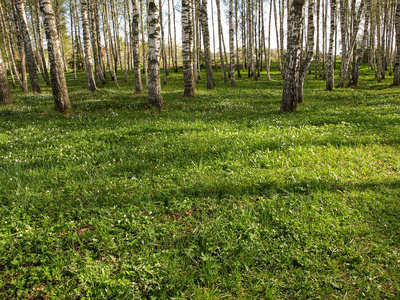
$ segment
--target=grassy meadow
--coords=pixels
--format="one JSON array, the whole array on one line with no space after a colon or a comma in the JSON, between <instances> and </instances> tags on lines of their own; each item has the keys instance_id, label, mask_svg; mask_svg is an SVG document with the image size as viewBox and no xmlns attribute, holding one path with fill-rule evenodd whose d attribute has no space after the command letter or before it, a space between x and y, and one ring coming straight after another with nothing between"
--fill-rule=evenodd
<instances>
[{"instance_id":1,"label":"grassy meadow","mask_svg":"<svg viewBox=\"0 0 400 300\"><path fill-rule=\"evenodd\" d=\"M0 299L400 299L400 88L392 86L390 76L379 85L366 67L361 71L360 87L325 91L325 82L309 75L309 82L305 83L304 100L297 112L288 114L279 113L283 82L274 63L271 82L267 82L265 71L257 82L245 75L238 79L236 89L221 80L221 73L215 74L216 88L212 92L206 89L205 72L197 85L196 96L191 99L183 97L183 74L171 72L166 85L161 87L166 108L160 112L147 106L147 90L140 96L134 94L134 73L123 83L123 75L119 74L120 91L110 80L95 93L88 92L84 73L79 73L76 81L70 73L66 77L74 113L62 114L55 112L51 90L46 87L41 95L23 95L19 88L13 88L14 102L0 107Z\"/></svg>"}]
</instances>

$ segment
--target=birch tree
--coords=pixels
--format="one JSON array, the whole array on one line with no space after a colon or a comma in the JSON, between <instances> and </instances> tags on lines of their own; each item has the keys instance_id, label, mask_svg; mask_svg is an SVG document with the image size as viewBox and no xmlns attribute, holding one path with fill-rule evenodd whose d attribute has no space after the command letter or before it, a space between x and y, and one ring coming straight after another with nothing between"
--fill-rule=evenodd
<instances>
[{"instance_id":1,"label":"birch tree","mask_svg":"<svg viewBox=\"0 0 400 300\"><path fill-rule=\"evenodd\" d=\"M15 5L18 16L18 22L20 33L21 38L23 42L24 51L26 56L26 63L28 67L29 77L32 90L33 93L40 93L41 91L39 83L39 79L37 75L35 62L30 36L28 30L26 19L25 5L24 0L16 0L16 5Z\"/></svg>"},{"instance_id":2,"label":"birch tree","mask_svg":"<svg viewBox=\"0 0 400 300\"><path fill-rule=\"evenodd\" d=\"M81 0L81 14L83 34L83 43L85 55L85 61L86 67L85 71L87 79L88 85L89 90L93 92L97 90L96 82L95 82L93 73L93 69L91 53L90 44L90 32L88 14L88 5L87 0Z\"/></svg>"},{"instance_id":3,"label":"birch tree","mask_svg":"<svg viewBox=\"0 0 400 300\"><path fill-rule=\"evenodd\" d=\"M201 0L202 2L199 9L203 35L205 61L205 63L207 78L207 89L211 89L210 90L214 89L215 84L214 79L211 62L210 43L210 39L208 23L207 8L208 4L207 0Z\"/></svg>"},{"instance_id":4,"label":"birch tree","mask_svg":"<svg viewBox=\"0 0 400 300\"><path fill-rule=\"evenodd\" d=\"M138 4L137 0L132 0L132 26L133 42L132 46L134 63L135 88L136 93L141 93L143 89L142 86L141 75L140 70L140 66L139 43L139 15Z\"/></svg>"},{"instance_id":5,"label":"birch tree","mask_svg":"<svg viewBox=\"0 0 400 300\"><path fill-rule=\"evenodd\" d=\"M286 61L285 72L285 76L283 85L283 89L281 107L281 112L291 112L296 110L298 105L297 98L299 75L299 64L301 52L301 42L302 22L304 13L303 7L305 3L305 0L292 0L290 6L290 13L288 25L288 37Z\"/></svg>"},{"instance_id":6,"label":"birch tree","mask_svg":"<svg viewBox=\"0 0 400 300\"><path fill-rule=\"evenodd\" d=\"M223 52L223 41L222 36L223 34L221 17L220 2L220 0L216 0L217 14L218 33L219 41L219 42L220 64L222 76L222 78L226 83L227 81L227 77L226 72L224 59Z\"/></svg>"},{"instance_id":7,"label":"birch tree","mask_svg":"<svg viewBox=\"0 0 400 300\"><path fill-rule=\"evenodd\" d=\"M150 105L156 107L160 109L164 107L161 91L160 72L160 64L159 60L160 52L160 32L159 13L159 9L156 2L158 0L149 0L148 5L148 42L149 46L148 61L148 100Z\"/></svg>"},{"instance_id":8,"label":"birch tree","mask_svg":"<svg viewBox=\"0 0 400 300\"><path fill-rule=\"evenodd\" d=\"M394 66L394 80L393 84L398 86L399 84L400 86L400 0L397 0L396 10L395 19L396 42L397 51L396 56L396 60Z\"/></svg>"},{"instance_id":9,"label":"birch tree","mask_svg":"<svg viewBox=\"0 0 400 300\"><path fill-rule=\"evenodd\" d=\"M184 96L190 97L194 96L195 90L195 84L193 70L193 55L192 50L193 36L193 32L191 16L191 0L182 0L182 56L183 62L184 84Z\"/></svg>"},{"instance_id":10,"label":"birch tree","mask_svg":"<svg viewBox=\"0 0 400 300\"><path fill-rule=\"evenodd\" d=\"M331 91L333 90L334 82L334 76L333 55L333 49L334 37L336 25L336 0L331 0L331 24L330 31L329 48L327 66L327 73L326 90Z\"/></svg>"},{"instance_id":11,"label":"birch tree","mask_svg":"<svg viewBox=\"0 0 400 300\"><path fill-rule=\"evenodd\" d=\"M303 101L303 90L304 80L306 73L309 68L311 61L313 53L314 45L314 33L315 29L314 22L314 8L315 4L314 0L308 0L308 14L307 37L307 46L306 44L307 53L305 58L301 65L299 72L299 76L298 91L297 100L299 103Z\"/></svg>"},{"instance_id":12,"label":"birch tree","mask_svg":"<svg viewBox=\"0 0 400 300\"><path fill-rule=\"evenodd\" d=\"M235 57L234 40L234 36L233 17L233 0L229 0L229 31L230 59L230 69L231 85L232 87L236 87L235 74Z\"/></svg>"},{"instance_id":13,"label":"birch tree","mask_svg":"<svg viewBox=\"0 0 400 300\"><path fill-rule=\"evenodd\" d=\"M367 47L367 43L369 32L370 15L371 5L371 0L367 0L367 4L364 21L364 30L361 45L355 58L354 66L352 72L352 84L356 86L358 85L359 75L362 61L363 61L365 51Z\"/></svg>"},{"instance_id":14,"label":"birch tree","mask_svg":"<svg viewBox=\"0 0 400 300\"><path fill-rule=\"evenodd\" d=\"M64 72L61 48L60 43L57 32L56 24L54 14L50 0L40 0L40 7L44 20L45 31L47 40L47 45L49 57L50 67L50 73L51 77L52 89L55 105L55 110L62 112L71 110L71 105L69 99L65 77Z\"/></svg>"},{"instance_id":15,"label":"birch tree","mask_svg":"<svg viewBox=\"0 0 400 300\"><path fill-rule=\"evenodd\" d=\"M12 96L8 80L7 75L7 71L4 65L1 50L0 53L0 103L6 103L11 101L12 100Z\"/></svg>"}]
</instances>

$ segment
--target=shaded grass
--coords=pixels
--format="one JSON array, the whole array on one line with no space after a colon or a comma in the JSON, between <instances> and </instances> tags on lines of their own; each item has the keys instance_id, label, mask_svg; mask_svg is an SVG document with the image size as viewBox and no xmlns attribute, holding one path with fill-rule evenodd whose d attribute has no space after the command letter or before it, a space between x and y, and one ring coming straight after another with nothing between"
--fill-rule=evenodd
<instances>
[{"instance_id":1,"label":"shaded grass","mask_svg":"<svg viewBox=\"0 0 400 300\"><path fill-rule=\"evenodd\" d=\"M244 76L237 81L238 88L232 89L216 75L217 85L215 91L207 91L205 79L198 83L196 98L183 98L182 72L172 73L162 91L166 108L160 113L148 107L146 95L135 95L133 74L125 84L120 74L121 90L116 90L112 82L100 87L100 92L92 93L86 90L84 73L74 81L69 73L67 79L74 114L64 115L53 111L51 91L45 88L42 95L23 95L15 88L15 103L0 107L0 250L0 298L92 298L96 299L169 298L207 299L228 298L291 298L389 298L396 299L399 295L399 201L400 197L399 154L399 89L390 85L391 78L378 85L366 68L359 87L325 92L323 81L309 77L299 111L291 114L279 114L282 80L274 64L271 82L266 82L264 73L258 82Z\"/></svg>"}]
</instances>

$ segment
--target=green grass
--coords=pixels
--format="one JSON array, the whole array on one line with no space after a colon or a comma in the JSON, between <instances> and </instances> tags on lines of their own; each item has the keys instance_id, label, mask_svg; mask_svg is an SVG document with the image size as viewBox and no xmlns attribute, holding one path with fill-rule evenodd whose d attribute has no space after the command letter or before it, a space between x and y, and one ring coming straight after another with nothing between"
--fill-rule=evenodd
<instances>
[{"instance_id":1,"label":"green grass","mask_svg":"<svg viewBox=\"0 0 400 300\"><path fill-rule=\"evenodd\" d=\"M183 74L171 72L167 85L162 87L166 108L159 113L148 107L146 94L135 96L133 73L126 84L119 75L120 91L110 81L96 93L87 92L84 73L76 80L68 73L67 80L74 112L68 116L54 112L51 90L45 87L42 95L24 95L15 87L14 102L0 108L0 299L233 299L357 299L398 299L400 295L400 151L400 89L391 85L392 77L376 84L372 72L363 68L359 87L325 91L325 81L311 79L305 84L304 101L295 113L279 114L282 81L274 64L271 82L267 82L265 72L258 82L245 76L237 80L237 88L233 89L216 74L216 90L206 91L205 73L198 84L195 99L183 98Z\"/></svg>"}]
</instances>

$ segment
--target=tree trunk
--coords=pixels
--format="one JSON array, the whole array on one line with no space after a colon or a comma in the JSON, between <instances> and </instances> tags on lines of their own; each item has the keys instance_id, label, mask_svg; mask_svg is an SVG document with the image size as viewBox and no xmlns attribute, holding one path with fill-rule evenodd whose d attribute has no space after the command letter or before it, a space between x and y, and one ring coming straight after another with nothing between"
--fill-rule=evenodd
<instances>
[{"instance_id":1,"label":"tree trunk","mask_svg":"<svg viewBox=\"0 0 400 300\"><path fill-rule=\"evenodd\" d=\"M213 74L211 62L210 43L209 29L208 25L207 8L207 0L202 0L202 2L200 8L200 17L202 25L203 38L204 46L205 64L207 77L207 89L211 89L210 90L214 89L215 84Z\"/></svg>"},{"instance_id":2,"label":"tree trunk","mask_svg":"<svg viewBox=\"0 0 400 300\"><path fill-rule=\"evenodd\" d=\"M12 46L12 40L11 35L8 30L6 22L6 16L3 11L2 5L0 3L0 23L1 31L3 39L3 43L6 49L6 51L8 46L8 51L10 55L10 59L9 66L11 72L11 69L17 79L18 83L23 90L24 84L19 75L16 65L15 59L14 50Z\"/></svg>"},{"instance_id":3,"label":"tree trunk","mask_svg":"<svg viewBox=\"0 0 400 300\"><path fill-rule=\"evenodd\" d=\"M195 86L193 70L193 55L192 51L193 35L193 31L191 17L191 0L182 0L182 54L183 62L184 84L184 96L193 97L195 92Z\"/></svg>"},{"instance_id":4,"label":"tree trunk","mask_svg":"<svg viewBox=\"0 0 400 300\"><path fill-rule=\"evenodd\" d=\"M317 10L316 14L317 18L316 24L317 22L317 30L316 47L316 51L315 70L315 79L321 78L322 77L321 73L320 60L320 52L319 47L320 41L319 36L320 38L320 12L321 0L317 0Z\"/></svg>"},{"instance_id":5,"label":"tree trunk","mask_svg":"<svg viewBox=\"0 0 400 300\"><path fill-rule=\"evenodd\" d=\"M172 43L171 18L171 11L170 0L167 1L168 5L168 44L169 52L168 50L169 55L168 62L172 61L172 63L174 71L175 71L176 68L175 63L173 50Z\"/></svg>"},{"instance_id":6,"label":"tree trunk","mask_svg":"<svg viewBox=\"0 0 400 300\"><path fill-rule=\"evenodd\" d=\"M173 10L172 8L173 14L174 32L174 51L175 49L174 58L175 63L174 66L174 72L177 73L178 71L178 65L177 50L177 46L176 29L176 24L175 13L175 9L174 0L172 0L172 4Z\"/></svg>"},{"instance_id":7,"label":"tree trunk","mask_svg":"<svg viewBox=\"0 0 400 300\"><path fill-rule=\"evenodd\" d=\"M141 19L140 17L141 24L142 38L142 42L143 68L143 74L145 74L145 79L146 87L148 84L147 61L146 57L145 44L145 31L143 17L144 19L145 15L143 11L143 0L141 0L139 1L140 7L139 6L140 10ZM146 9L147 11L147 8Z\"/></svg>"},{"instance_id":8,"label":"tree trunk","mask_svg":"<svg viewBox=\"0 0 400 300\"><path fill-rule=\"evenodd\" d=\"M55 106L55 110L62 112L67 111L68 113L71 109L63 67L62 55L61 50L60 42L58 38L54 14L52 9L51 0L40 0L40 6L44 19L45 30L47 41L48 52L49 54L50 70L52 85L52 90L54 98Z\"/></svg>"},{"instance_id":9,"label":"tree trunk","mask_svg":"<svg viewBox=\"0 0 400 300\"><path fill-rule=\"evenodd\" d=\"M75 35L76 33L74 29L75 28L74 23L74 14L73 1L71 0L69 1L70 7L69 5L70 10L70 14L71 32L71 36L72 50L73 68L74 75L74 79L77 79L77 73L76 60L75 41Z\"/></svg>"},{"instance_id":10,"label":"tree trunk","mask_svg":"<svg viewBox=\"0 0 400 300\"><path fill-rule=\"evenodd\" d=\"M160 33L159 14L159 10L156 3L156 0L149 0L148 5L148 38L149 51L148 60L148 100L150 105L161 109L164 105L161 92L160 71L159 55L160 51Z\"/></svg>"},{"instance_id":11,"label":"tree trunk","mask_svg":"<svg viewBox=\"0 0 400 300\"><path fill-rule=\"evenodd\" d=\"M59 9L62 4L60 6L59 0L53 0L54 7L55 11L54 15L55 17L56 27L61 48L62 59L63 63L64 72L67 72L67 65L65 60L64 45L61 29L61 25L60 16L61 16L60 9Z\"/></svg>"},{"instance_id":12,"label":"tree trunk","mask_svg":"<svg viewBox=\"0 0 400 300\"><path fill-rule=\"evenodd\" d=\"M166 75L167 77L166 70L166 57L165 53L164 36L164 31L162 13L162 0L159 0L159 8L160 12L159 14L160 22L159 20L161 32L161 58L163 62L163 84L166 85Z\"/></svg>"},{"instance_id":13,"label":"tree trunk","mask_svg":"<svg viewBox=\"0 0 400 300\"><path fill-rule=\"evenodd\" d=\"M26 61L28 68L29 76L33 94L34 93L40 93L41 91L39 83L39 79L37 75L35 62L31 42L30 37L27 26L24 0L16 0L16 9L18 14L19 24L20 33L23 40L25 54L26 56Z\"/></svg>"},{"instance_id":14,"label":"tree trunk","mask_svg":"<svg viewBox=\"0 0 400 300\"><path fill-rule=\"evenodd\" d=\"M214 18L213 5L213 1L211 1L211 18L212 22L213 40L213 56L214 60L215 72L217 72L218 71L216 57L216 50L215 33Z\"/></svg>"},{"instance_id":15,"label":"tree trunk","mask_svg":"<svg viewBox=\"0 0 400 300\"><path fill-rule=\"evenodd\" d=\"M197 36L196 17L196 13L197 15L195 4L195 0L188 0L191 1L191 8L192 6L191 12L192 32L193 37L192 50L193 73L194 79L196 83L198 82L197 65Z\"/></svg>"},{"instance_id":16,"label":"tree trunk","mask_svg":"<svg viewBox=\"0 0 400 300\"><path fill-rule=\"evenodd\" d=\"M236 87L235 76L235 57L234 40L234 36L233 17L233 0L229 0L229 30L230 50L230 69L231 85L232 87Z\"/></svg>"},{"instance_id":17,"label":"tree trunk","mask_svg":"<svg viewBox=\"0 0 400 300\"><path fill-rule=\"evenodd\" d=\"M347 7L345 7L345 2L344 0L340 0L340 9L341 37L342 51L341 66L340 79L338 85L338 87L343 87L347 74L347 62L348 58L347 47L347 22L346 15Z\"/></svg>"},{"instance_id":18,"label":"tree trunk","mask_svg":"<svg viewBox=\"0 0 400 300\"><path fill-rule=\"evenodd\" d=\"M87 0L81 0L81 14L83 33L83 41L85 54L86 70L86 74L88 85L89 90L93 92L97 90L96 84L94 79L93 72L91 53L90 46L90 34L88 14L88 5Z\"/></svg>"},{"instance_id":19,"label":"tree trunk","mask_svg":"<svg viewBox=\"0 0 400 300\"><path fill-rule=\"evenodd\" d=\"M396 11L395 17L396 45L397 49L396 58L394 66L394 80L393 84L398 86L399 84L400 86L400 0L397 0Z\"/></svg>"},{"instance_id":20,"label":"tree trunk","mask_svg":"<svg viewBox=\"0 0 400 300\"><path fill-rule=\"evenodd\" d=\"M7 71L4 65L1 52L0 50L0 103L6 103L11 101L12 100L12 96L8 80L7 75Z\"/></svg>"},{"instance_id":21,"label":"tree trunk","mask_svg":"<svg viewBox=\"0 0 400 300\"><path fill-rule=\"evenodd\" d=\"M284 53L284 12L285 0L280 0L280 4L282 4L279 6L280 14L279 12L280 22L280 58L281 62L280 63L282 67L282 69L281 73L284 74L285 74L285 63L284 58L285 60ZM289 5L287 5L288 15L287 14L288 22L289 24ZM291 2L289 1L291 0L287 0L287 3Z\"/></svg>"},{"instance_id":22,"label":"tree trunk","mask_svg":"<svg viewBox=\"0 0 400 300\"><path fill-rule=\"evenodd\" d=\"M88 5L88 16L90 31L90 40L92 47L93 57L95 72L96 84L103 84L105 83L105 79L102 70L102 68L99 56L99 48L97 42L97 32L95 24L94 7L94 5L93 0L89 0L91 1L87 1Z\"/></svg>"},{"instance_id":23,"label":"tree trunk","mask_svg":"<svg viewBox=\"0 0 400 300\"><path fill-rule=\"evenodd\" d=\"M238 78L242 77L241 76L240 69L240 64L239 47L238 30L238 24L239 26L238 19L238 11L239 9L238 4L238 0L235 0L235 28L236 46L236 55L237 61L236 65L238 74Z\"/></svg>"},{"instance_id":24,"label":"tree trunk","mask_svg":"<svg viewBox=\"0 0 400 300\"><path fill-rule=\"evenodd\" d=\"M33 39L33 42L35 46L34 49L36 55L34 57L43 79L46 83L46 85L51 86L49 85L51 84L46 82L46 76L44 72L43 64L39 54L39 50L38 35L35 24L35 20L38 24L40 21L39 13L36 11L38 10L37 6L33 6L35 7L28 7L28 16L30 13L31 27ZM37 20L34 19L36 18Z\"/></svg>"},{"instance_id":25,"label":"tree trunk","mask_svg":"<svg viewBox=\"0 0 400 300\"><path fill-rule=\"evenodd\" d=\"M309 0L308 7L308 14L307 37L307 53L305 58L301 65L299 72L299 76L298 91L297 99L298 103L303 102L303 91L304 79L309 68L313 54L314 44L314 33L315 29L314 24L314 8L315 4L314 0Z\"/></svg>"},{"instance_id":26,"label":"tree trunk","mask_svg":"<svg viewBox=\"0 0 400 300\"><path fill-rule=\"evenodd\" d=\"M132 47L133 51L134 66L135 84L135 89L136 93L141 93L143 89L142 86L141 76L140 69L140 65L139 44L139 15L138 4L137 0L132 0L132 23L133 39L133 43Z\"/></svg>"},{"instance_id":27,"label":"tree trunk","mask_svg":"<svg viewBox=\"0 0 400 300\"><path fill-rule=\"evenodd\" d=\"M223 50L223 46L222 35L223 35L222 28L221 16L220 5L220 0L216 0L217 12L218 33L219 39L219 48L220 56L222 77L225 82L227 82L227 78L224 60Z\"/></svg>"},{"instance_id":28,"label":"tree trunk","mask_svg":"<svg viewBox=\"0 0 400 300\"><path fill-rule=\"evenodd\" d=\"M323 78L324 81L326 78L326 50L327 40L326 42L327 34L327 5L328 7L327 0L325 4L325 0L322 0L323 16L323 25L322 29L323 35L322 56L322 60Z\"/></svg>"},{"instance_id":29,"label":"tree trunk","mask_svg":"<svg viewBox=\"0 0 400 300\"><path fill-rule=\"evenodd\" d=\"M273 0L274 17L276 34L277 50L278 58L279 68L282 78L284 78L284 68L282 64L281 53L281 52L280 48L284 46L280 44L279 30L278 25L278 17L276 6L276 0Z\"/></svg>"},{"instance_id":30,"label":"tree trunk","mask_svg":"<svg viewBox=\"0 0 400 300\"><path fill-rule=\"evenodd\" d=\"M334 37L336 25L336 0L331 0L331 26L330 30L329 49L328 56L327 69L327 73L326 90L331 91L333 90L334 82L334 76L333 55L333 49Z\"/></svg>"},{"instance_id":31,"label":"tree trunk","mask_svg":"<svg viewBox=\"0 0 400 300\"><path fill-rule=\"evenodd\" d=\"M0 31L2 36L3 44L6 56L7 64L6 71L7 73L7 66L10 73L12 80L13 86L15 86L15 81L14 77L13 68L9 57L9 53L8 48L9 50L9 45L6 38L6 27L4 23L3 14L1 4L0 5L0 12L1 10L0 17Z\"/></svg>"},{"instance_id":32,"label":"tree trunk","mask_svg":"<svg viewBox=\"0 0 400 300\"><path fill-rule=\"evenodd\" d=\"M381 48L382 50L381 41L381 21L380 14L381 14L379 1L377 1L376 23L376 35L377 39L376 48L376 62L377 66L376 71L376 78L378 83L380 83L382 79L382 63Z\"/></svg>"},{"instance_id":33,"label":"tree trunk","mask_svg":"<svg viewBox=\"0 0 400 300\"><path fill-rule=\"evenodd\" d=\"M341 8L341 30L344 30L344 34L342 31L342 39L344 38L349 43L348 47L343 52L343 46L345 45L342 40L342 52L344 53L342 56L341 73L340 80L338 86L343 88L344 81L349 75L349 70L348 72L350 59L353 55L353 53L356 43L356 39L359 27L359 25L364 6L364 1L362 0L359 7L358 12L356 12L355 3L351 6L354 6L353 11L354 11L353 16L353 23L352 30L350 38L347 38L347 22ZM341 0L341 5L344 5L343 0ZM346 8L344 6L343 10Z\"/></svg>"},{"instance_id":34,"label":"tree trunk","mask_svg":"<svg viewBox=\"0 0 400 300\"><path fill-rule=\"evenodd\" d=\"M285 77L283 86L283 90L281 108L281 112L291 112L296 110L298 105L297 98L299 75L299 63L301 52L301 37L303 13L303 7L306 0L293 0L290 5L290 13L288 25L288 40L285 73Z\"/></svg>"},{"instance_id":35,"label":"tree trunk","mask_svg":"<svg viewBox=\"0 0 400 300\"><path fill-rule=\"evenodd\" d=\"M197 73L196 82L202 79L201 74L201 59L200 55L201 49L201 24L200 20L199 3L201 1L197 0L194 0L194 3L196 7L196 52L194 55L196 56L197 68Z\"/></svg>"},{"instance_id":36,"label":"tree trunk","mask_svg":"<svg viewBox=\"0 0 400 300\"><path fill-rule=\"evenodd\" d=\"M128 4L127 0L124 0L124 35L125 39L124 48L124 82L127 82L128 70L128 51L129 39L128 32L127 27L128 29L127 23L129 23L130 19L130 17L128 17Z\"/></svg>"},{"instance_id":37,"label":"tree trunk","mask_svg":"<svg viewBox=\"0 0 400 300\"><path fill-rule=\"evenodd\" d=\"M20 29L20 23L17 16L16 28L15 32L16 32L18 51L19 53L21 72L22 80L22 84L23 84L22 88L25 94L28 93L27 79L26 64L26 54L24 48L24 44ZM10 41L12 41L13 35L10 35ZM8 22L12 22L11 18Z\"/></svg>"},{"instance_id":38,"label":"tree trunk","mask_svg":"<svg viewBox=\"0 0 400 300\"><path fill-rule=\"evenodd\" d=\"M356 56L354 67L352 71L352 84L356 86L358 85L359 75L362 62L364 57L364 53L367 46L367 42L368 38L369 30L370 12L371 8L371 1L367 0L367 6L365 14L364 29L364 31L362 41L359 52Z\"/></svg>"},{"instance_id":39,"label":"tree trunk","mask_svg":"<svg viewBox=\"0 0 400 300\"><path fill-rule=\"evenodd\" d=\"M250 66L250 70L251 74L254 78L256 80L258 79L257 75L256 70L253 52L254 46L254 23L253 16L254 18L253 11L254 7L253 2L253 0L248 0L248 22L249 42L248 49L249 54L249 58L248 58Z\"/></svg>"},{"instance_id":40,"label":"tree trunk","mask_svg":"<svg viewBox=\"0 0 400 300\"><path fill-rule=\"evenodd\" d=\"M111 33L109 24L108 11L106 2L104 2L103 5L103 30L105 45L107 64L110 74L111 78L118 89L120 88L115 71L112 64L112 54L109 49L108 45L108 41L110 41L110 46L112 47L111 37Z\"/></svg>"},{"instance_id":41,"label":"tree trunk","mask_svg":"<svg viewBox=\"0 0 400 300\"><path fill-rule=\"evenodd\" d=\"M270 3L270 9L268 23L268 43L267 58L266 62L267 76L267 80L270 81L271 81L270 71L271 61L271 42L270 44L271 36L271 26L272 8L272 3Z\"/></svg>"}]
</instances>

